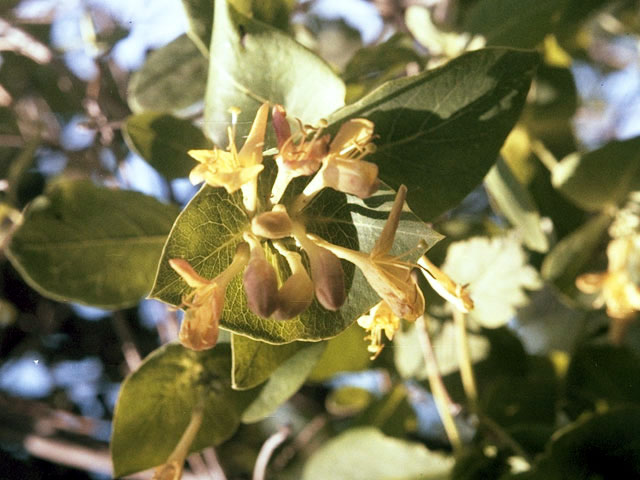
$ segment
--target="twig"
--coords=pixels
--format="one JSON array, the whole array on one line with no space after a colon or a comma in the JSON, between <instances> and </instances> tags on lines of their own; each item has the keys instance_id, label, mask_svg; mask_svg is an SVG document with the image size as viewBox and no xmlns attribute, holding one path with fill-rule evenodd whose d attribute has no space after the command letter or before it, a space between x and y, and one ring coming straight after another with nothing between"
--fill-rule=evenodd
<instances>
[{"instance_id":1,"label":"twig","mask_svg":"<svg viewBox=\"0 0 640 480\"><path fill-rule=\"evenodd\" d=\"M214 447L210 447L202 451L202 455L209 471L212 475L215 480L228 480L220 464L216 453Z\"/></svg>"},{"instance_id":2,"label":"twig","mask_svg":"<svg viewBox=\"0 0 640 480\"><path fill-rule=\"evenodd\" d=\"M418 332L421 347L426 366L429 384L435 403L443 424L446 433L455 453L459 453L462 449L462 441L456 424L451 411L451 401L439 371L436 359L423 315L416 320L416 325Z\"/></svg>"},{"instance_id":3,"label":"twig","mask_svg":"<svg viewBox=\"0 0 640 480\"><path fill-rule=\"evenodd\" d=\"M120 339L121 347L128 369L132 372L138 368L142 360L134 341L134 339L130 329L122 313L123 312L114 312L112 317L116 333Z\"/></svg>"},{"instance_id":4,"label":"twig","mask_svg":"<svg viewBox=\"0 0 640 480\"><path fill-rule=\"evenodd\" d=\"M483 426L488 430L504 445L510 448L516 455L520 457L530 465L531 465L532 460L521 445L507 432L497 423L485 415L479 414L478 417L481 426Z\"/></svg>"},{"instance_id":5,"label":"twig","mask_svg":"<svg viewBox=\"0 0 640 480\"><path fill-rule=\"evenodd\" d=\"M275 433L268 438L264 443L261 448L255 463L252 480L265 480L266 476L266 470L271 456L277 447L283 443L291 433L291 428L287 426L283 426Z\"/></svg>"},{"instance_id":6,"label":"twig","mask_svg":"<svg viewBox=\"0 0 640 480\"><path fill-rule=\"evenodd\" d=\"M478 397L477 388L470 355L468 335L466 329L465 314L454 308L453 313L454 324L456 329L456 349L463 386L468 402L470 411L476 415L478 412Z\"/></svg>"}]
</instances>

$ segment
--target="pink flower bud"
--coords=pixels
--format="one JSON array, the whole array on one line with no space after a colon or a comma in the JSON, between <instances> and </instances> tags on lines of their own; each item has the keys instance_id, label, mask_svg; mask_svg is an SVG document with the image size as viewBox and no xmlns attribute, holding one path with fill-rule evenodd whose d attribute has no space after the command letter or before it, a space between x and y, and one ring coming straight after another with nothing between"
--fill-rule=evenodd
<instances>
[{"instance_id":1,"label":"pink flower bud","mask_svg":"<svg viewBox=\"0 0 640 480\"><path fill-rule=\"evenodd\" d=\"M314 286L312 281L303 265L299 254L279 248L281 254L283 254L287 260L292 271L291 275L280 288L278 292L278 306L273 315L276 320L285 320L293 318L305 311L310 305L313 299Z\"/></svg>"},{"instance_id":2,"label":"pink flower bud","mask_svg":"<svg viewBox=\"0 0 640 480\"><path fill-rule=\"evenodd\" d=\"M243 283L249 309L255 314L263 318L269 318L276 308L278 296L277 279L276 273L273 267L265 257L263 249L259 242L257 240L248 242L251 244L251 254L249 262L244 272L243 279Z\"/></svg>"},{"instance_id":3,"label":"pink flower bud","mask_svg":"<svg viewBox=\"0 0 640 480\"><path fill-rule=\"evenodd\" d=\"M273 211L262 213L252 219L251 228L252 233L257 236L270 239L280 239L291 235L292 222L284 206L280 204L274 206Z\"/></svg>"}]
</instances>

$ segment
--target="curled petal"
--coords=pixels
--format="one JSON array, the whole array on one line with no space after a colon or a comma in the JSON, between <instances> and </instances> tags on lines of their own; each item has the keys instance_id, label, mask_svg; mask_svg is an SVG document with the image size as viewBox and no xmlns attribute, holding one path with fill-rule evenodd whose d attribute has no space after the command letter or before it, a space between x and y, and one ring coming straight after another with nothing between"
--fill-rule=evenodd
<instances>
[{"instance_id":1,"label":"curled petal","mask_svg":"<svg viewBox=\"0 0 640 480\"><path fill-rule=\"evenodd\" d=\"M331 143L329 152L341 156L345 156L349 155L353 152L357 152L362 151L372 138L374 129L374 123L364 118L355 118L344 123L341 127Z\"/></svg>"},{"instance_id":2,"label":"curled petal","mask_svg":"<svg viewBox=\"0 0 640 480\"><path fill-rule=\"evenodd\" d=\"M380 184L378 177L378 166L369 162L361 160L347 160L336 157L328 157L325 162L320 172L324 186L329 187L341 192L354 195L360 198L367 198L374 194L378 189Z\"/></svg>"},{"instance_id":3,"label":"curled petal","mask_svg":"<svg viewBox=\"0 0 640 480\"><path fill-rule=\"evenodd\" d=\"M222 315L224 303L225 289L214 283L204 292L195 294L191 304L189 304L184 316L179 333L179 340L181 344L187 348L198 351L212 348L216 345L219 333L219 322Z\"/></svg>"},{"instance_id":4,"label":"curled petal","mask_svg":"<svg viewBox=\"0 0 640 480\"><path fill-rule=\"evenodd\" d=\"M474 308L474 304L469 294L468 289L468 285L460 285L456 283L447 275L430 261L424 254L418 261L418 265L422 267L422 272L424 276L433 289L443 298L451 303L457 309L461 312L466 313L470 312Z\"/></svg>"}]
</instances>

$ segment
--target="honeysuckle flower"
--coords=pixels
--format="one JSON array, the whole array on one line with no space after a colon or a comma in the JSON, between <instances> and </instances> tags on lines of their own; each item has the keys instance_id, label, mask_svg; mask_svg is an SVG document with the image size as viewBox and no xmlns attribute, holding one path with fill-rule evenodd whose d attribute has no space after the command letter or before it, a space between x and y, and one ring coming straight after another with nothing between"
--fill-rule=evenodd
<instances>
[{"instance_id":1,"label":"honeysuckle flower","mask_svg":"<svg viewBox=\"0 0 640 480\"><path fill-rule=\"evenodd\" d=\"M378 177L378 168L375 164L362 160L364 156L375 151L375 145L370 142L373 136L374 123L363 118L356 118L345 122L341 127L331 143L328 154L322 159L322 167L305 188L295 201L292 211L297 212L301 210L323 189L328 187L341 192L358 196L360 198L367 198L378 190L380 183Z\"/></svg>"},{"instance_id":2,"label":"honeysuckle flower","mask_svg":"<svg viewBox=\"0 0 640 480\"><path fill-rule=\"evenodd\" d=\"M322 135L322 131L326 126L326 121L321 120L318 127L303 125L298 119L299 133L297 141L292 134L286 118L286 110L280 105L276 105L272 111L272 122L275 130L279 151L275 158L278 168L278 172L272 188L271 201L274 204L279 202L289 183L296 177L312 175L320 168L322 160L328 151L329 135Z\"/></svg>"},{"instance_id":3,"label":"honeysuckle flower","mask_svg":"<svg viewBox=\"0 0 640 480\"><path fill-rule=\"evenodd\" d=\"M370 360L374 360L381 352L384 346L382 335L383 331L388 340L392 340L400 325L400 318L394 314L389 305L384 301L379 301L367 314L363 315L357 319L358 325L370 333L364 339L369 340L371 344L366 348L372 355Z\"/></svg>"},{"instance_id":4,"label":"honeysuckle flower","mask_svg":"<svg viewBox=\"0 0 640 480\"><path fill-rule=\"evenodd\" d=\"M199 275L185 259L172 259L168 261L170 265L190 287L194 290L183 297L182 304L186 309L179 334L179 340L182 345L193 350L203 350L213 348L217 342L219 331L219 323L222 313L226 291L229 282L242 270L249 260L249 245L243 242L239 244L232 262L225 270L211 281Z\"/></svg>"},{"instance_id":5,"label":"honeysuckle flower","mask_svg":"<svg viewBox=\"0 0 640 480\"><path fill-rule=\"evenodd\" d=\"M192 412L190 421L173 451L168 458L166 463L155 469L152 480L180 480L182 476L183 467L190 448L202 424L204 416L204 402L199 402L194 408Z\"/></svg>"},{"instance_id":6,"label":"honeysuckle flower","mask_svg":"<svg viewBox=\"0 0 640 480\"><path fill-rule=\"evenodd\" d=\"M468 313L474 308L474 304L468 292L468 285L460 285L454 282L451 278L435 265L424 255L417 262L424 276L432 288L443 298L452 304L458 310L463 313Z\"/></svg>"},{"instance_id":7,"label":"honeysuckle flower","mask_svg":"<svg viewBox=\"0 0 640 480\"><path fill-rule=\"evenodd\" d=\"M302 262L301 256L296 252L290 251L277 241L274 245L287 261L292 272L290 276L279 289L278 294L278 306L273 315L276 320L285 320L293 318L300 314L308 308L313 300L314 290L314 285Z\"/></svg>"},{"instance_id":8,"label":"honeysuckle flower","mask_svg":"<svg viewBox=\"0 0 640 480\"><path fill-rule=\"evenodd\" d=\"M243 238L250 244L250 258L243 275L243 284L249 310L255 314L263 318L269 318L277 306L278 289L276 272L270 262L266 259L264 251L262 246L255 236L247 233Z\"/></svg>"},{"instance_id":9,"label":"honeysuckle flower","mask_svg":"<svg viewBox=\"0 0 640 480\"><path fill-rule=\"evenodd\" d=\"M251 223L251 230L254 235L274 240L290 236L292 228L292 222L283 204L276 204L270 212L264 212L254 217Z\"/></svg>"},{"instance_id":10,"label":"honeysuckle flower","mask_svg":"<svg viewBox=\"0 0 640 480\"><path fill-rule=\"evenodd\" d=\"M640 236L628 236L611 240L607 248L608 268L606 272L596 273L587 273L580 276L576 279L576 286L586 294L598 294L593 304L596 309L606 305L607 316L616 319L629 319L635 316L640 309L640 289L631 276L629 261L632 250L640 248Z\"/></svg>"},{"instance_id":11,"label":"honeysuckle flower","mask_svg":"<svg viewBox=\"0 0 640 480\"><path fill-rule=\"evenodd\" d=\"M250 212L255 211L257 196L256 191L257 177L264 168L262 164L262 153L269 110L269 106L266 102L258 110L250 132L242 148L238 151L235 142L235 122L228 128L229 144L228 151L215 148L211 150L191 150L187 153L200 163L190 173L189 178L194 185L204 181L209 185L215 187L224 187L228 193L233 193L242 187L246 209Z\"/></svg>"},{"instance_id":12,"label":"honeysuckle flower","mask_svg":"<svg viewBox=\"0 0 640 480\"><path fill-rule=\"evenodd\" d=\"M306 232L304 226L298 222L294 222L293 227L293 235L308 255L311 272L311 276L314 284L315 295L321 305L326 309L332 311L337 311L344 303L346 299L346 291L344 277L344 272L340 261L337 256L330 251L316 244L306 236Z\"/></svg>"},{"instance_id":13,"label":"honeysuckle flower","mask_svg":"<svg viewBox=\"0 0 640 480\"><path fill-rule=\"evenodd\" d=\"M368 254L332 244L316 236L308 235L317 244L329 250L339 257L352 263L360 269L371 286L397 317L412 321L424 313L425 304L423 295L415 279L411 274L415 265L404 261L397 257L389 255L394 239L406 197L406 187L402 184L398 191L387 221L372 251Z\"/></svg>"}]
</instances>

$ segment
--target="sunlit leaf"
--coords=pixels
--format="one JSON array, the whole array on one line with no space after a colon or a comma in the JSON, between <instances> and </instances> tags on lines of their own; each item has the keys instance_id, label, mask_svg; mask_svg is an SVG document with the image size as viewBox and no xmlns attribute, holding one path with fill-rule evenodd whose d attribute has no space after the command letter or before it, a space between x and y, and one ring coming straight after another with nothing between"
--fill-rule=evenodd
<instances>
[{"instance_id":1,"label":"sunlit leaf","mask_svg":"<svg viewBox=\"0 0 640 480\"><path fill-rule=\"evenodd\" d=\"M188 260L199 274L207 278L213 278L229 265L236 248L249 224L243 209L240 193L229 195L222 189L204 187L191 201L178 218L167 241L151 296L174 305L180 305L183 295L190 290L168 263L168 259L181 258ZM318 340L333 337L349 326L355 319L378 302L378 298L359 271L354 271L354 267L345 262L344 266L349 295L345 304L338 312L327 311L316 301L298 317L285 321L259 318L248 310L240 275L229 284L221 326L249 337L271 343L288 343L295 340ZM304 212L308 230L334 243L369 252L376 241L387 218L394 196L393 192L383 189L365 201L326 189ZM397 254L413 249L423 239L429 248L442 237L407 211L399 225L393 252ZM288 268L281 257L271 247L268 253L282 280L288 277Z\"/></svg>"},{"instance_id":2,"label":"sunlit leaf","mask_svg":"<svg viewBox=\"0 0 640 480\"><path fill-rule=\"evenodd\" d=\"M30 285L44 295L59 300L73 301L106 308L118 308L135 304L150 291L161 250L178 211L175 207L161 203L154 198L135 192L100 188L87 181L64 180L57 183L44 195L33 201L25 211L23 223L14 234L7 253L10 260Z\"/></svg>"},{"instance_id":3,"label":"sunlit leaf","mask_svg":"<svg viewBox=\"0 0 640 480\"><path fill-rule=\"evenodd\" d=\"M483 326L489 328L494 328L504 325L514 316L517 308L525 305L529 301L524 289L532 290L541 288L542 284L537 272L532 266L528 265L526 255L514 235L490 238L477 237L464 241L454 243L449 247L446 260L442 268L453 280L462 285L469 284L469 291L475 305L469 316Z\"/></svg>"},{"instance_id":4,"label":"sunlit leaf","mask_svg":"<svg viewBox=\"0 0 640 480\"><path fill-rule=\"evenodd\" d=\"M227 145L226 127L229 119L228 109L233 106L241 109L238 127L240 134L247 134L250 120L259 106L266 101L284 105L290 115L301 119L306 123L315 123L344 104L345 85L320 58L299 44L289 36L273 27L240 14L226 0L215 0L214 32L210 49L212 60L210 64L205 107L205 130L217 145Z\"/></svg>"},{"instance_id":5,"label":"sunlit leaf","mask_svg":"<svg viewBox=\"0 0 640 480\"><path fill-rule=\"evenodd\" d=\"M151 53L140 70L132 74L128 89L128 102L131 109L135 112L141 112L146 110L160 112L179 112L184 110L203 99L206 85L208 60L187 35L183 34L165 46Z\"/></svg>"},{"instance_id":6,"label":"sunlit leaf","mask_svg":"<svg viewBox=\"0 0 640 480\"><path fill-rule=\"evenodd\" d=\"M330 123L336 124L353 117L366 117L375 123L377 151L366 159L379 164L381 179L395 189L402 183L408 186L408 203L419 217L426 220L432 219L457 204L480 183L496 159L503 142L519 116L538 60L536 53L501 49L486 49L469 53L451 61L443 67L414 76L388 82L357 102L341 109L329 118Z\"/></svg>"},{"instance_id":7,"label":"sunlit leaf","mask_svg":"<svg viewBox=\"0 0 640 480\"><path fill-rule=\"evenodd\" d=\"M552 169L552 182L555 187L580 207L593 212L624 203L630 192L640 189L640 137L636 137L629 140L619 141L613 141L601 148L584 154L574 153L564 158Z\"/></svg>"},{"instance_id":8,"label":"sunlit leaf","mask_svg":"<svg viewBox=\"0 0 640 480\"><path fill-rule=\"evenodd\" d=\"M453 459L427 450L422 444L405 441L383 435L379 430L371 427L363 427L348 430L326 443L312 455L305 465L302 480L325 480L329 478L341 478L353 480L389 480L399 478L419 478L423 480L447 479L453 464Z\"/></svg>"},{"instance_id":9,"label":"sunlit leaf","mask_svg":"<svg viewBox=\"0 0 640 480\"><path fill-rule=\"evenodd\" d=\"M128 117L124 124L123 130L129 146L167 179L187 177L190 171L198 163L186 153L191 149L207 149L212 147L211 143L199 129L186 120L179 119L168 114L149 112L139 114Z\"/></svg>"},{"instance_id":10,"label":"sunlit leaf","mask_svg":"<svg viewBox=\"0 0 640 480\"><path fill-rule=\"evenodd\" d=\"M542 229L540 215L530 194L514 175L509 166L504 160L500 158L485 178L485 184L490 195L500 211L521 233L525 245L532 250L540 252L547 252L549 245L545 233Z\"/></svg>"},{"instance_id":11,"label":"sunlit leaf","mask_svg":"<svg viewBox=\"0 0 640 480\"><path fill-rule=\"evenodd\" d=\"M163 463L176 445L189 421L194 406L203 398L205 403L204 419L200 431L191 448L195 451L221 443L232 435L240 423L240 415L252 394L231 391L230 383L230 358L228 345L222 344L212 350L197 352L185 348L178 344L168 344L158 349L148 356L138 370L129 376L122 385L116 407L111 445L114 473L116 477L147 469Z\"/></svg>"}]
</instances>

